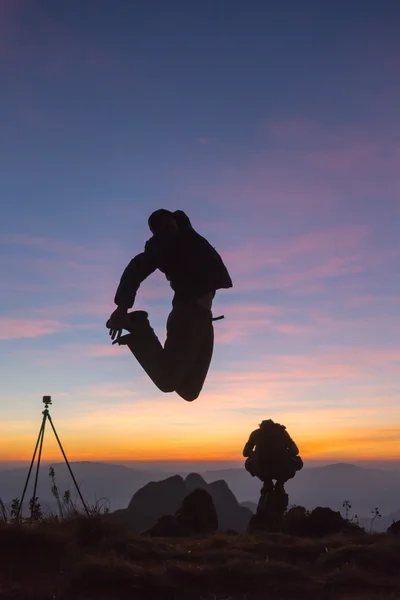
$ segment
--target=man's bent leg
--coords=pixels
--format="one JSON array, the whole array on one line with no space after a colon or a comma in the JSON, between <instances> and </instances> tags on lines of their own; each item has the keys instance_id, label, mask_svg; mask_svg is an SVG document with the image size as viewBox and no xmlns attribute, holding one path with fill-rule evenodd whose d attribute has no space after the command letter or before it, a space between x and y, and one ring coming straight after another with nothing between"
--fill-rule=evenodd
<instances>
[{"instance_id":1,"label":"man's bent leg","mask_svg":"<svg viewBox=\"0 0 400 600\"><path fill-rule=\"evenodd\" d=\"M211 312L208 311L198 317L194 343L193 361L189 366L183 378L176 386L176 391L181 397L187 401L194 401L199 395L202 389L207 376L212 358L214 345L214 329L213 329Z\"/></svg>"},{"instance_id":2,"label":"man's bent leg","mask_svg":"<svg viewBox=\"0 0 400 600\"><path fill-rule=\"evenodd\" d=\"M204 344L204 338L201 334L206 324L204 317L208 312L192 303L180 303L174 307L168 318L167 325L167 337L164 347L163 364L158 385L161 389L177 391L178 394L187 399L184 395L186 388L184 383L188 374L193 368ZM190 396L194 393L190 390L187 390ZM181 394L180 389L183 384L183 393ZM211 324L211 316L209 320Z\"/></svg>"},{"instance_id":3,"label":"man's bent leg","mask_svg":"<svg viewBox=\"0 0 400 600\"><path fill-rule=\"evenodd\" d=\"M127 345L130 350L144 370L153 382L158 386L158 382L163 362L163 348L158 338L150 324L147 318L143 318L143 315L136 315L134 311L130 316L131 325L130 329L131 333L120 338L120 344ZM136 316L141 318L135 319ZM138 313L143 311L137 311Z\"/></svg>"},{"instance_id":4,"label":"man's bent leg","mask_svg":"<svg viewBox=\"0 0 400 600\"><path fill-rule=\"evenodd\" d=\"M134 356L156 386L163 392L174 392L181 382L199 354L199 342L203 342L198 335L204 323L200 320L206 311L190 304L179 304L172 309L167 322L167 339L163 348L148 320L141 315L137 315L138 319L134 319L136 315L132 312L132 333L121 338L120 343L128 346Z\"/></svg>"}]
</instances>

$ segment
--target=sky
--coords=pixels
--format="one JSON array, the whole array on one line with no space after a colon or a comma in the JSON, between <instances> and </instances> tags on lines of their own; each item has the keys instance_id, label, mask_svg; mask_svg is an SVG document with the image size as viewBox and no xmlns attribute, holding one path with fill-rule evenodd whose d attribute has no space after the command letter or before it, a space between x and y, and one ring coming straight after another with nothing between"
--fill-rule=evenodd
<instances>
[{"instance_id":1,"label":"sky","mask_svg":"<svg viewBox=\"0 0 400 600\"><path fill-rule=\"evenodd\" d=\"M239 0L168 1L81 0L0 0L0 461L14 461L30 459L41 422L42 395L52 394L51 414L70 460L237 460L251 430L268 417L285 424L306 460L400 459L400 239L400 49L398 0L347 2ZM201 396L189 404L176 395L159 393L126 348L111 345L105 323L114 308L113 299L122 271L151 235L146 225L149 214L160 207L187 212L195 228L221 253L235 286L217 294L213 312L226 318L215 323L216 342L213 361ZM141 285L134 308L148 310L152 324L163 342L173 293L163 275L157 272ZM61 457L50 431L45 440L45 458Z\"/></svg>"}]
</instances>

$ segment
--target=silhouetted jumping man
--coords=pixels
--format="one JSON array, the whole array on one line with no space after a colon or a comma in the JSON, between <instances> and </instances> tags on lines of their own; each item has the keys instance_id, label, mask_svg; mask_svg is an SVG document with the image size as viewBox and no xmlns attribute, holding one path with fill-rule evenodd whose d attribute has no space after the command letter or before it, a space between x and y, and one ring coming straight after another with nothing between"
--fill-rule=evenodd
<instances>
[{"instance_id":1,"label":"silhouetted jumping man","mask_svg":"<svg viewBox=\"0 0 400 600\"><path fill-rule=\"evenodd\" d=\"M114 300L117 306L107 323L113 344L127 345L142 367L157 387L164 392L176 392L187 401L193 401L199 396L208 372L213 353L214 339L212 304L217 289L232 288L232 280L220 256L207 240L194 230L187 215L182 211L171 212L165 209L160 209L150 215L148 222L152 237L146 242L144 251L134 257L123 272ZM150 324L147 311L127 311L133 306L140 284L157 269L164 273L174 291L172 310L167 321L167 337L163 348ZM122 336L123 328L130 333Z\"/></svg>"}]
</instances>

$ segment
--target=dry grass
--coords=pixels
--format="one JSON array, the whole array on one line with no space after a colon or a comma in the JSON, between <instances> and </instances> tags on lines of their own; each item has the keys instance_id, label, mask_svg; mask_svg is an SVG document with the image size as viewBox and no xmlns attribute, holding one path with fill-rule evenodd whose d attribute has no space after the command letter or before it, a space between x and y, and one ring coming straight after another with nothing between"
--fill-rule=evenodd
<instances>
[{"instance_id":1,"label":"dry grass","mask_svg":"<svg viewBox=\"0 0 400 600\"><path fill-rule=\"evenodd\" d=\"M66 522L17 527L0 527L0 600L140 600L268 600L280 599L357 600L400 599L400 538L383 534L351 537L340 535L321 540L300 538L278 534L222 536L218 535L200 539L192 538L180 540L142 538L130 535L101 518L81 519Z\"/></svg>"}]
</instances>

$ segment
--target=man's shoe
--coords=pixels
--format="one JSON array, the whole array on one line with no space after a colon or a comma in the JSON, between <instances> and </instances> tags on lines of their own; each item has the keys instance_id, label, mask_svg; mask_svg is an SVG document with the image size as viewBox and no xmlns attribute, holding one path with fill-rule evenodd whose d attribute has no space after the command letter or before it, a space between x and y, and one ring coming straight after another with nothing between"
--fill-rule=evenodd
<instances>
[{"instance_id":1,"label":"man's shoe","mask_svg":"<svg viewBox=\"0 0 400 600\"><path fill-rule=\"evenodd\" d=\"M136 330L138 326L148 323L148 312L141 310L137 310L127 314L127 319L125 329L131 333L132 333Z\"/></svg>"},{"instance_id":2,"label":"man's shoe","mask_svg":"<svg viewBox=\"0 0 400 600\"><path fill-rule=\"evenodd\" d=\"M112 345L117 345L115 344L122 345L128 345L130 341L133 341L134 337L135 336L131 333L128 333L116 339L112 342Z\"/></svg>"},{"instance_id":3,"label":"man's shoe","mask_svg":"<svg viewBox=\"0 0 400 600\"><path fill-rule=\"evenodd\" d=\"M127 313L124 320L123 329L124 329L130 332L134 328L138 325L145 323L148 318L148 313L145 311L138 310L136 311L132 311L131 313ZM106 327L110 329L110 319L106 322Z\"/></svg>"},{"instance_id":4,"label":"man's shoe","mask_svg":"<svg viewBox=\"0 0 400 600\"><path fill-rule=\"evenodd\" d=\"M120 337L113 341L113 345L117 344L120 345L128 345L140 331L144 327L150 327L148 319L148 312L139 310L137 311L132 311L131 313L127 313L126 320L124 324L123 329L127 330L129 333L125 335Z\"/></svg>"}]
</instances>

